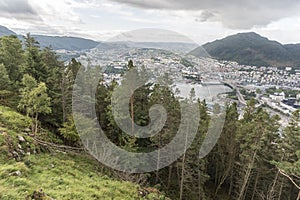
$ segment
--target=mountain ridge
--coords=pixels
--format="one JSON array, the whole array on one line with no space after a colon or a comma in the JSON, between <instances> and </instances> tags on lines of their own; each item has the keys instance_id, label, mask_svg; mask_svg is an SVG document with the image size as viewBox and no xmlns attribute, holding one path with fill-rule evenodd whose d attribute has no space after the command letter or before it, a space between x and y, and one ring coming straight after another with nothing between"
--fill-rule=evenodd
<instances>
[{"instance_id":1,"label":"mountain ridge","mask_svg":"<svg viewBox=\"0 0 300 200\"><path fill-rule=\"evenodd\" d=\"M258 34L254 32L247 32L228 36L222 39L216 40L212 42L209 42L201 46L207 51L207 53L211 56L219 60L235 61L239 63L244 65L267 66L283 67L292 66L300 66L300 44L285 44L285 45L273 40L269 40L269 39ZM201 48L197 48L188 53L195 56L200 56Z\"/></svg>"},{"instance_id":2,"label":"mountain ridge","mask_svg":"<svg viewBox=\"0 0 300 200\"><path fill-rule=\"evenodd\" d=\"M100 42L95 41L90 39L80 38L82 37L62 36L55 36L37 35L32 35L40 44L42 48L50 46L55 50L59 50L63 49L71 51L75 50L78 51L95 48Z\"/></svg>"},{"instance_id":3,"label":"mountain ridge","mask_svg":"<svg viewBox=\"0 0 300 200\"><path fill-rule=\"evenodd\" d=\"M243 65L266 66L284 67L291 66L295 66L300 67L300 43L296 44L282 44L274 40L270 40L266 37L264 37L254 32L246 32L233 35L207 43L190 51L188 54L200 57L204 55L203 48L212 57L221 60L235 61ZM42 48L50 46L53 50L82 51L108 45L104 42L100 42L89 39L69 36L51 36L34 34L33 36L40 44ZM16 35L21 39L23 37L4 26L0 25L0 36L11 35ZM152 46L157 47L161 46L153 42ZM174 45L169 45L168 48L175 48ZM137 47L141 45L138 43L133 45ZM187 50L190 46L183 47Z\"/></svg>"},{"instance_id":4,"label":"mountain ridge","mask_svg":"<svg viewBox=\"0 0 300 200\"><path fill-rule=\"evenodd\" d=\"M16 33L4 26L0 25L0 38L1 36L10 35L18 35Z\"/></svg>"},{"instance_id":5,"label":"mountain ridge","mask_svg":"<svg viewBox=\"0 0 300 200\"><path fill-rule=\"evenodd\" d=\"M99 42L89 39L79 37L67 36L50 36L46 35L32 34L31 36L35 38L40 44L41 47L43 48L51 46L52 50L60 50L62 49L70 51L79 51L86 50L94 48L99 45L100 42ZM0 25L0 37L2 36L15 35L22 40L23 40L23 36L16 33L12 31L6 27Z\"/></svg>"}]
</instances>

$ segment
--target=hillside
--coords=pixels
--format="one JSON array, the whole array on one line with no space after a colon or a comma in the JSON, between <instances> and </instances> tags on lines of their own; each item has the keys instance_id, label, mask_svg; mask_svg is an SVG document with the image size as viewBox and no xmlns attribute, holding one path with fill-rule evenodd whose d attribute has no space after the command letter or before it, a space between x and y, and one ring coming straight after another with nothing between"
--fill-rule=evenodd
<instances>
[{"instance_id":1,"label":"hillside","mask_svg":"<svg viewBox=\"0 0 300 200\"><path fill-rule=\"evenodd\" d=\"M287 49L290 53L293 58L294 58L298 65L300 62L300 44L286 44L288 45L284 45L285 49Z\"/></svg>"},{"instance_id":2,"label":"hillside","mask_svg":"<svg viewBox=\"0 0 300 200\"><path fill-rule=\"evenodd\" d=\"M18 35L16 33L3 26L0 25L0 38L1 36L10 35Z\"/></svg>"},{"instance_id":3,"label":"hillside","mask_svg":"<svg viewBox=\"0 0 300 200\"><path fill-rule=\"evenodd\" d=\"M95 48L100 43L93 40L82 38L77 37L57 36L36 35L32 35L40 44L42 48L51 46L51 48L55 50L59 50L63 49L69 51L80 51ZM0 36L17 35L16 33L3 26L0 25ZM19 39L23 40L23 36L22 35L18 35Z\"/></svg>"},{"instance_id":4,"label":"hillside","mask_svg":"<svg viewBox=\"0 0 300 200\"><path fill-rule=\"evenodd\" d=\"M93 40L75 37L71 37L61 36L63 37L57 36L53 36L37 35L33 35L34 38L40 43L41 47L45 47L50 46L55 50L59 50L62 49L70 51L77 51L91 49L96 47L99 43L100 42L93 41Z\"/></svg>"},{"instance_id":5,"label":"hillside","mask_svg":"<svg viewBox=\"0 0 300 200\"><path fill-rule=\"evenodd\" d=\"M247 33L239 33L235 35L232 35L220 40L218 40L204 44L203 47L212 57L222 60L236 61L241 64L249 65L264 66L294 66L300 63L299 57L300 51L299 45L283 45L276 41L272 41L253 32ZM197 48L190 52L191 55L199 56L200 48Z\"/></svg>"},{"instance_id":6,"label":"hillside","mask_svg":"<svg viewBox=\"0 0 300 200\"><path fill-rule=\"evenodd\" d=\"M46 199L117 199L121 200L128 199L165 199L163 195L160 195L156 189L152 188L143 188L136 184L130 182L118 180L112 176L108 169L84 153L72 152L65 152L61 150L40 145L32 138L28 132L28 127L30 127L30 119L7 107L0 106L0 200L23 199L35 199L37 200ZM44 130L43 134L49 142L49 138L59 141L54 135ZM142 192L144 196L139 196ZM149 189L153 192L148 192Z\"/></svg>"}]
</instances>

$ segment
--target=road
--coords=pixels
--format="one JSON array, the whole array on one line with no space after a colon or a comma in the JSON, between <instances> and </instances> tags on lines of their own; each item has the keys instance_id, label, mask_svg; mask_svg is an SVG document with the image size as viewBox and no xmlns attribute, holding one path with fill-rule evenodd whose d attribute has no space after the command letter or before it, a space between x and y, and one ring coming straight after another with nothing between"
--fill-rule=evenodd
<instances>
[{"instance_id":1,"label":"road","mask_svg":"<svg viewBox=\"0 0 300 200\"><path fill-rule=\"evenodd\" d=\"M239 103L243 106L246 106L247 104L247 103L243 96L240 92L240 89L234 84L226 81L222 81L222 83L227 85L233 89L236 89L236 93L238 98Z\"/></svg>"}]
</instances>

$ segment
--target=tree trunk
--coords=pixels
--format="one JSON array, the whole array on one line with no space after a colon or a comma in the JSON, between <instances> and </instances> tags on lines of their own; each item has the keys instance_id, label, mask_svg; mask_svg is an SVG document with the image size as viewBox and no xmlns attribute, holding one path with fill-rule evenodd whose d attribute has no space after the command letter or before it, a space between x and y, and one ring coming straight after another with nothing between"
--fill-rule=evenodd
<instances>
[{"instance_id":1,"label":"tree trunk","mask_svg":"<svg viewBox=\"0 0 300 200\"><path fill-rule=\"evenodd\" d=\"M156 183L158 183L159 175L159 169L160 165L159 167L160 163L160 154L161 140L161 133L159 133L159 137L158 148L158 152L157 163L156 178Z\"/></svg>"},{"instance_id":2,"label":"tree trunk","mask_svg":"<svg viewBox=\"0 0 300 200\"><path fill-rule=\"evenodd\" d=\"M255 150L250 163L249 164L247 168L246 173L244 177L243 183L240 191L239 196L237 200L242 200L244 195L244 193L246 189L246 187L250 177L253 165L254 164L257 152L257 149Z\"/></svg>"},{"instance_id":3,"label":"tree trunk","mask_svg":"<svg viewBox=\"0 0 300 200\"><path fill-rule=\"evenodd\" d=\"M229 165L225 172L224 172L222 176L215 192L215 195L217 195L217 194L224 182L226 180L230 173L232 166L233 160L234 159L230 158Z\"/></svg>"},{"instance_id":4,"label":"tree trunk","mask_svg":"<svg viewBox=\"0 0 300 200\"><path fill-rule=\"evenodd\" d=\"M216 165L215 178L214 185L217 186L218 177L218 173L219 169L218 170L219 166L218 168L219 165Z\"/></svg>"},{"instance_id":5,"label":"tree trunk","mask_svg":"<svg viewBox=\"0 0 300 200\"><path fill-rule=\"evenodd\" d=\"M281 198L283 187L283 182L281 182L280 188L278 196L278 200L281 200Z\"/></svg>"},{"instance_id":6,"label":"tree trunk","mask_svg":"<svg viewBox=\"0 0 300 200\"><path fill-rule=\"evenodd\" d=\"M132 95L130 98L131 114L132 122L132 135L134 135L134 98L132 93Z\"/></svg>"},{"instance_id":7,"label":"tree trunk","mask_svg":"<svg viewBox=\"0 0 300 200\"><path fill-rule=\"evenodd\" d=\"M61 101L62 99L62 103L63 119L63 123L67 122L66 121L66 101L65 86L65 74L63 71L62 76L61 89L62 97Z\"/></svg>"},{"instance_id":8,"label":"tree trunk","mask_svg":"<svg viewBox=\"0 0 300 200\"><path fill-rule=\"evenodd\" d=\"M184 170L185 165L185 161L186 153L183 154L182 165L181 175L180 188L180 198L178 199L182 200L183 192L184 177L185 169Z\"/></svg>"},{"instance_id":9,"label":"tree trunk","mask_svg":"<svg viewBox=\"0 0 300 200\"><path fill-rule=\"evenodd\" d=\"M169 189L171 184L172 172L172 165L171 165L167 168L169 168L168 178L167 189Z\"/></svg>"},{"instance_id":10,"label":"tree trunk","mask_svg":"<svg viewBox=\"0 0 300 200\"><path fill-rule=\"evenodd\" d=\"M275 176L272 186L268 195L268 196L267 200L271 200L275 198L272 198L273 194L275 190L275 188L278 178L280 172L278 171L280 170L278 170Z\"/></svg>"},{"instance_id":11,"label":"tree trunk","mask_svg":"<svg viewBox=\"0 0 300 200\"><path fill-rule=\"evenodd\" d=\"M201 185L202 187L201 182L201 172L199 168L198 171L198 182L199 186L198 184L199 194L199 200L203 199L202 198L201 194L202 190Z\"/></svg>"},{"instance_id":12,"label":"tree trunk","mask_svg":"<svg viewBox=\"0 0 300 200\"><path fill-rule=\"evenodd\" d=\"M233 166L230 173L230 184L229 188L228 195L231 196L233 187Z\"/></svg>"},{"instance_id":13,"label":"tree trunk","mask_svg":"<svg viewBox=\"0 0 300 200\"><path fill-rule=\"evenodd\" d=\"M256 176L255 181L254 188L252 192L252 196L251 200L255 200L254 199L256 193L256 189L258 181L259 175L259 171Z\"/></svg>"},{"instance_id":14,"label":"tree trunk","mask_svg":"<svg viewBox=\"0 0 300 200\"><path fill-rule=\"evenodd\" d=\"M185 162L186 156L187 144L189 129L190 124L188 122L187 126L187 130L185 135L184 148L185 151L183 155L182 162L181 180L180 185L180 198L178 199L182 200L183 196L183 186L184 182L185 168Z\"/></svg>"},{"instance_id":15,"label":"tree trunk","mask_svg":"<svg viewBox=\"0 0 300 200\"><path fill-rule=\"evenodd\" d=\"M35 118L35 123L34 136L37 134L38 124L38 113L36 113Z\"/></svg>"}]
</instances>

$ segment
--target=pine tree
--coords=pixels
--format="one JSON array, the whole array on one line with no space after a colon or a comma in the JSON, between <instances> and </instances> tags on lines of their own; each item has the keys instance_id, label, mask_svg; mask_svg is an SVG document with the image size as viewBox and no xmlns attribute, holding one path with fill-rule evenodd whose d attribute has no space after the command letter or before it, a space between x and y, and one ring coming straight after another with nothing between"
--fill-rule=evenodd
<instances>
[{"instance_id":1,"label":"pine tree","mask_svg":"<svg viewBox=\"0 0 300 200\"><path fill-rule=\"evenodd\" d=\"M290 120L289 124L284 130L282 134L282 140L280 144L279 142L279 147L282 152L282 158L279 160L274 159L272 163L276 166L281 178L283 178L281 187L282 192L281 196L285 195L290 197L288 199L296 199L294 198L300 199L300 124L299 126L300 120L300 110L296 110L293 114Z\"/></svg>"},{"instance_id":2,"label":"pine tree","mask_svg":"<svg viewBox=\"0 0 300 200\"><path fill-rule=\"evenodd\" d=\"M5 66L10 79L14 84L16 84L21 81L23 69L24 54L21 41L15 36L4 36L0 38L0 65L1 63ZM15 89L18 86L16 85L15 85Z\"/></svg>"},{"instance_id":3,"label":"pine tree","mask_svg":"<svg viewBox=\"0 0 300 200\"><path fill-rule=\"evenodd\" d=\"M39 82L44 82L45 84L48 75L47 72L45 64L43 61L42 57L42 53L41 53L39 44L29 33L24 37L25 41L25 60L26 58L25 66L25 70L24 68L25 73L30 75L31 76L36 80Z\"/></svg>"},{"instance_id":4,"label":"pine tree","mask_svg":"<svg viewBox=\"0 0 300 200\"><path fill-rule=\"evenodd\" d=\"M50 98L48 97L46 84L42 82L38 84L34 78L29 75L25 74L22 80L22 83L25 87L21 89L21 93L22 97L18 107L26 112L26 114L32 118L32 131L34 135L36 135L38 130L38 120L39 114L45 113L46 114L51 113L50 102Z\"/></svg>"},{"instance_id":5,"label":"pine tree","mask_svg":"<svg viewBox=\"0 0 300 200\"><path fill-rule=\"evenodd\" d=\"M9 90L11 86L11 84L12 84L7 71L4 65L2 64L0 64L0 91L7 90Z\"/></svg>"},{"instance_id":6,"label":"pine tree","mask_svg":"<svg viewBox=\"0 0 300 200\"><path fill-rule=\"evenodd\" d=\"M80 62L73 58L62 70L61 68L61 87L60 85L61 91L62 117L62 121L65 122L66 122L67 119L71 114L72 97L73 87L75 82L76 76L78 72L81 67L82 66Z\"/></svg>"},{"instance_id":7,"label":"pine tree","mask_svg":"<svg viewBox=\"0 0 300 200\"><path fill-rule=\"evenodd\" d=\"M272 155L271 152L275 155L274 149L277 147L274 144L278 137L278 118L277 116L270 118L269 114L261 108L255 108L254 101L250 101L245 111L244 117L238 129L237 142L240 144L239 149L239 156L236 161L235 170L238 172L236 177L235 177L237 193L237 199L240 200L250 198L252 195L252 200L258 194L267 196L268 188L262 185L272 184L273 176L274 171L271 171L271 177L267 174L263 177L263 173L270 170L269 163L272 159L267 155ZM258 181L262 180L262 182Z\"/></svg>"},{"instance_id":8,"label":"pine tree","mask_svg":"<svg viewBox=\"0 0 300 200\"><path fill-rule=\"evenodd\" d=\"M214 177L216 184L216 195L224 183L228 184L227 185L228 193L230 196L233 186L233 182L234 164L237 154L237 144L235 139L236 137L236 133L238 125L238 117L239 115L237 110L237 106L236 102L226 106L226 112L225 125L223 129L220 137L211 155L213 155L213 163L216 168L215 177Z\"/></svg>"}]
</instances>

